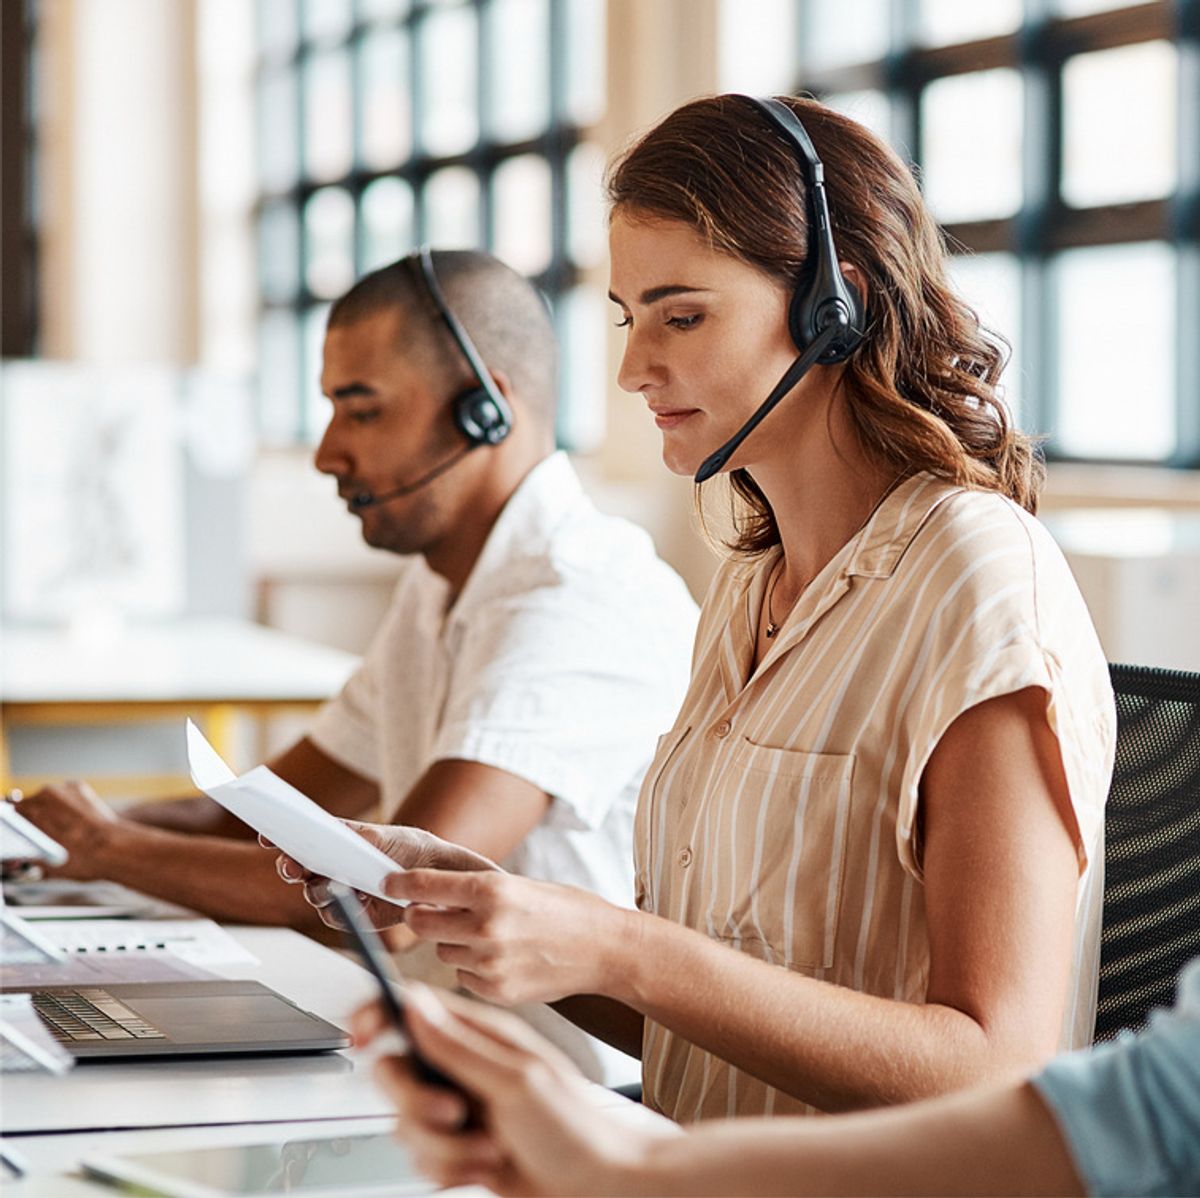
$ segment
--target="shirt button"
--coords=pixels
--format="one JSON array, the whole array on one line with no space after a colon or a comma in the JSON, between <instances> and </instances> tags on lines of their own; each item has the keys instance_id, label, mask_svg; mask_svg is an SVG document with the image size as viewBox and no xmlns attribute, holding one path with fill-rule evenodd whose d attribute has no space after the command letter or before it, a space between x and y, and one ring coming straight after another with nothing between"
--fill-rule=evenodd
<instances>
[{"instance_id":1,"label":"shirt button","mask_svg":"<svg viewBox=\"0 0 1200 1198\"><path fill-rule=\"evenodd\" d=\"M731 730L732 724L727 720L723 720L714 727L713 731L715 736L722 739L726 737Z\"/></svg>"},{"instance_id":2,"label":"shirt button","mask_svg":"<svg viewBox=\"0 0 1200 1198\"><path fill-rule=\"evenodd\" d=\"M691 864L693 857L692 851L690 847L686 847L679 853L678 860L680 865L685 868Z\"/></svg>"}]
</instances>

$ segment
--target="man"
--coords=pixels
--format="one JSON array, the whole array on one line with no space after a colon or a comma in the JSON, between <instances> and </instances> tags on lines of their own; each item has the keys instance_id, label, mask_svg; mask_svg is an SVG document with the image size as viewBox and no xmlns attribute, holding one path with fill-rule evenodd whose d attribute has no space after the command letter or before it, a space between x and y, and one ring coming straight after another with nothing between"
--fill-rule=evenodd
<instances>
[{"instance_id":1,"label":"man","mask_svg":"<svg viewBox=\"0 0 1200 1198\"><path fill-rule=\"evenodd\" d=\"M681 581L656 555L645 532L594 510L563 454L554 452L555 344L545 305L529 283L487 254L460 251L406 258L365 277L333 306L328 320L321 384L334 412L314 459L360 519L365 541L405 557L393 602L360 667L337 698L322 709L308 735L269 763L274 771L340 818L373 817L419 827L534 878L583 885L622 905L632 901L631 813L657 734L670 726L686 684L696 610ZM142 805L121 819L81 783L65 783L23 800L21 812L70 850L69 876L115 880L221 920L287 925L315 933L322 925L298 891L283 884L250 830L203 796Z\"/></svg>"}]
</instances>

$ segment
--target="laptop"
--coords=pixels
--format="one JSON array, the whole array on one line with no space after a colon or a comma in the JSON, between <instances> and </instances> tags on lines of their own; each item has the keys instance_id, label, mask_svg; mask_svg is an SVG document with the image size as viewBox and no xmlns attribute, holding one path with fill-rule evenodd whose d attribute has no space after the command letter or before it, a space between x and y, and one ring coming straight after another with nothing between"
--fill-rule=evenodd
<instances>
[{"instance_id":1,"label":"laptop","mask_svg":"<svg viewBox=\"0 0 1200 1198\"><path fill-rule=\"evenodd\" d=\"M214 980L174 982L127 982L81 985L4 986L0 993L29 992L34 1010L54 1038L80 1063L93 1060L109 1061L130 1058L279 1053L308 1053L349 1048L351 1039L343 1030L302 1008L259 982Z\"/></svg>"}]
</instances>

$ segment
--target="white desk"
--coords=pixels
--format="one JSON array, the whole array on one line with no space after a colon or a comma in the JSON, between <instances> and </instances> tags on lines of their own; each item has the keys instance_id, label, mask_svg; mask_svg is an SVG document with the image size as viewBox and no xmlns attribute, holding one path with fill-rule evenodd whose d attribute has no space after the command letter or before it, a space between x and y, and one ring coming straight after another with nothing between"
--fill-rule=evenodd
<instances>
[{"instance_id":1,"label":"white desk","mask_svg":"<svg viewBox=\"0 0 1200 1198\"><path fill-rule=\"evenodd\" d=\"M25 1180L5 1184L5 1198L68 1198L115 1193L112 1188L77 1174L80 1159L89 1155L312 1137L333 1134L366 1134L391 1128L396 1114L369 1078L372 1055L350 1052L304 1056L79 1065L64 1077L7 1075L2 1082L4 1141L18 1152L30 1169ZM347 1016L375 991L373 979L352 961L290 930L261 928L229 928L240 943L259 958L259 966L228 970L229 977L256 978L316 1013L344 1026ZM592 1090L596 1104L636 1123L668 1124L661 1117L597 1086ZM472 1187L453 1194L478 1195L486 1192Z\"/></svg>"},{"instance_id":2,"label":"white desk","mask_svg":"<svg viewBox=\"0 0 1200 1198\"><path fill-rule=\"evenodd\" d=\"M309 1055L81 1064L62 1078L49 1075L6 1075L3 1080L3 1130L5 1134L257 1123L386 1115L391 1109L370 1081L368 1063L352 1051ZM228 976L260 980L315 1013L343 1027L352 1011L375 992L371 976L350 960L291 930L264 928L230 928L237 940L260 960L258 965L223 970Z\"/></svg>"},{"instance_id":3,"label":"white desk","mask_svg":"<svg viewBox=\"0 0 1200 1198\"><path fill-rule=\"evenodd\" d=\"M232 717L239 712L259 718L283 710L309 709L338 691L357 663L355 656L246 621L226 619L185 619L132 625L105 636L78 639L59 629L12 625L0 626L0 788L16 785L29 792L49 779L13 776L5 737L19 726L124 723L195 717L223 755L229 755ZM101 792L151 796L190 786L182 777L136 774L94 780Z\"/></svg>"}]
</instances>

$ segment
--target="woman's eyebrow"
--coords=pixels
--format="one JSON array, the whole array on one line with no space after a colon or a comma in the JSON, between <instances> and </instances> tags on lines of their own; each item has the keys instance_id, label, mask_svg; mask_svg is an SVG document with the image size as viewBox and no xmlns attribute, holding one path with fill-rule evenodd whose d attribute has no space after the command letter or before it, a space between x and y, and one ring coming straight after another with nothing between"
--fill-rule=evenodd
<instances>
[{"instance_id":1,"label":"woman's eyebrow","mask_svg":"<svg viewBox=\"0 0 1200 1198\"><path fill-rule=\"evenodd\" d=\"M668 297L684 294L705 292L709 289L683 284L669 284L648 289L640 294L639 301L641 305L648 306ZM624 307L624 303L611 289L608 293L608 299Z\"/></svg>"}]
</instances>

